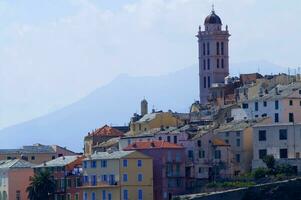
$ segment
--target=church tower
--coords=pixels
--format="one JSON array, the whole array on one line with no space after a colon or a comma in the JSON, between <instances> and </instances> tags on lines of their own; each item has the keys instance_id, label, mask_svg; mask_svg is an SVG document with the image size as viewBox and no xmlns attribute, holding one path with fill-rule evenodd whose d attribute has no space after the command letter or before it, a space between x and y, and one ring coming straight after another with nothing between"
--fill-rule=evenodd
<instances>
[{"instance_id":1,"label":"church tower","mask_svg":"<svg viewBox=\"0 0 301 200\"><path fill-rule=\"evenodd\" d=\"M199 58L199 76L200 98L200 103L204 104L208 102L208 98L210 95L209 89L213 83L224 83L225 77L229 75L229 57L228 44L230 35L228 31L227 25L224 31L222 28L222 22L219 16L215 14L214 7L209 15L205 18L204 25L204 30L201 30L201 26L199 26L199 30L197 36L198 40Z\"/></svg>"}]
</instances>

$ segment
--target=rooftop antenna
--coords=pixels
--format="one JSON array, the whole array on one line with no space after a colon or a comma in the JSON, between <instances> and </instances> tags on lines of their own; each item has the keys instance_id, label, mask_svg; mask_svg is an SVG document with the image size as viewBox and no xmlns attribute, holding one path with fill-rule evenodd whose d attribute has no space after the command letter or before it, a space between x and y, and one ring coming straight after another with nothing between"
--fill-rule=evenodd
<instances>
[{"instance_id":1,"label":"rooftop antenna","mask_svg":"<svg viewBox=\"0 0 301 200\"><path fill-rule=\"evenodd\" d=\"M214 13L215 12L214 7L214 2L212 5L212 12Z\"/></svg>"}]
</instances>

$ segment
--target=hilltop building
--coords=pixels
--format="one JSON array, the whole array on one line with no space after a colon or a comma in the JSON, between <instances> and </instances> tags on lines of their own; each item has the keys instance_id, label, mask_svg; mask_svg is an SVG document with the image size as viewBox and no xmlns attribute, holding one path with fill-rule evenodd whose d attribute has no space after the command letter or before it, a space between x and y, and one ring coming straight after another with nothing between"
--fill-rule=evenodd
<instances>
[{"instance_id":1,"label":"hilltop building","mask_svg":"<svg viewBox=\"0 0 301 200\"><path fill-rule=\"evenodd\" d=\"M228 25L224 31L222 28L222 21L219 16L215 12L213 8L211 14L206 17L204 23L204 30L201 29L201 26L199 26L199 30L196 36L198 38L199 64L199 76L200 98L200 103L205 104L207 103L210 96L210 89L213 83L219 83L223 84L225 81L225 77L229 76L229 57L228 44L230 35L228 31Z\"/></svg>"}]
</instances>

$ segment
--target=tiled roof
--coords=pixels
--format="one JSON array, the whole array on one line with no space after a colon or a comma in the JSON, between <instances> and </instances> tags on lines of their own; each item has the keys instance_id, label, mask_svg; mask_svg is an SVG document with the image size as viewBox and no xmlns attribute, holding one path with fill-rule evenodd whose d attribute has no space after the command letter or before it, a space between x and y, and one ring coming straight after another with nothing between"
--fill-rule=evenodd
<instances>
[{"instance_id":1,"label":"tiled roof","mask_svg":"<svg viewBox=\"0 0 301 200\"><path fill-rule=\"evenodd\" d=\"M223 140L218 138L214 138L213 140L212 138L212 144L215 146L231 146L228 144Z\"/></svg>"},{"instance_id":2,"label":"tiled roof","mask_svg":"<svg viewBox=\"0 0 301 200\"><path fill-rule=\"evenodd\" d=\"M83 160L95 160L100 159L98 160L105 159L119 159L128 155L134 152L135 151L114 151L110 153L108 152L97 152L93 154L89 157Z\"/></svg>"},{"instance_id":3,"label":"tiled roof","mask_svg":"<svg viewBox=\"0 0 301 200\"><path fill-rule=\"evenodd\" d=\"M124 135L124 133L120 131L119 130L114 128L107 125L106 125L101 128L97 129L94 131L90 133L88 133L88 136L106 136L119 137Z\"/></svg>"},{"instance_id":4,"label":"tiled roof","mask_svg":"<svg viewBox=\"0 0 301 200\"><path fill-rule=\"evenodd\" d=\"M59 157L55 159L39 165L37 166L36 167L36 168L47 167L62 167L67 165L75 161L79 158L81 157L77 155L75 156L65 156Z\"/></svg>"},{"instance_id":5,"label":"tiled roof","mask_svg":"<svg viewBox=\"0 0 301 200\"><path fill-rule=\"evenodd\" d=\"M55 153L55 152L54 148L50 145L46 145L36 144L35 145L25 146L22 147L24 148L16 149L0 149L0 154L22 154L39 153Z\"/></svg>"},{"instance_id":6,"label":"tiled roof","mask_svg":"<svg viewBox=\"0 0 301 200\"><path fill-rule=\"evenodd\" d=\"M183 148L185 148L184 147L180 145L167 142L162 140L163 141L142 141L136 142L132 144L130 144L127 148L126 146L125 150L145 149L155 149L153 148L160 149L164 148L168 149Z\"/></svg>"},{"instance_id":7,"label":"tiled roof","mask_svg":"<svg viewBox=\"0 0 301 200\"><path fill-rule=\"evenodd\" d=\"M0 161L0 169L7 169L24 168L30 168L34 166L35 166L35 165L24 160L20 159L16 159L12 160L4 160Z\"/></svg>"}]
</instances>

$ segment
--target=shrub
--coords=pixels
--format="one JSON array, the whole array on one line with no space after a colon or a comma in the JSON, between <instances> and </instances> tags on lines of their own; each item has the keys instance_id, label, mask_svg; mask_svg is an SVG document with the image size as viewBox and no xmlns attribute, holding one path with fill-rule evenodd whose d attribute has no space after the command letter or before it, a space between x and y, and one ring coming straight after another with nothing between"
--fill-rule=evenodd
<instances>
[{"instance_id":1,"label":"shrub","mask_svg":"<svg viewBox=\"0 0 301 200\"><path fill-rule=\"evenodd\" d=\"M283 174L287 176L297 175L296 174L296 173L294 169L291 165L287 164L280 164L276 166L276 173L279 174Z\"/></svg>"},{"instance_id":2,"label":"shrub","mask_svg":"<svg viewBox=\"0 0 301 200\"><path fill-rule=\"evenodd\" d=\"M253 175L256 181L257 180L265 177L269 174L269 170L265 168L261 167L258 168L253 171Z\"/></svg>"}]
</instances>

